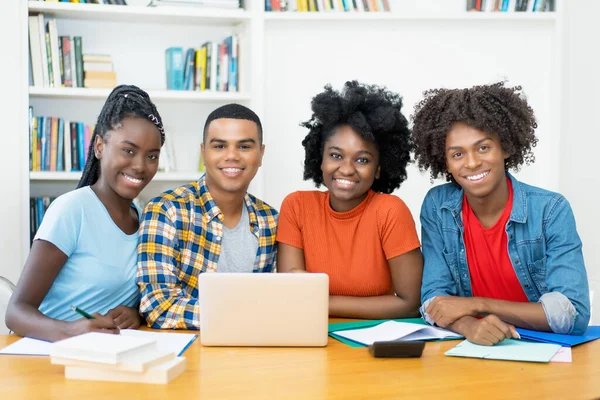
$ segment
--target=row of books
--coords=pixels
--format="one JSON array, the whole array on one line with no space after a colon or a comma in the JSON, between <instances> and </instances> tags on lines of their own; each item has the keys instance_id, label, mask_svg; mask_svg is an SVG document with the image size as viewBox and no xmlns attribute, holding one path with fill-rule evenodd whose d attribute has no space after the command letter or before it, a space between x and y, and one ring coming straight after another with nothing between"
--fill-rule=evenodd
<instances>
[{"instance_id":1,"label":"row of books","mask_svg":"<svg viewBox=\"0 0 600 400\"><path fill-rule=\"evenodd\" d=\"M52 202L55 198L53 197L46 196L42 197L30 197L30 243L33 243L33 240L38 229L42 222L45 213Z\"/></svg>"},{"instance_id":2,"label":"row of books","mask_svg":"<svg viewBox=\"0 0 600 400\"><path fill-rule=\"evenodd\" d=\"M212 42L206 42L198 49L191 48L186 51L184 57L184 50L180 47L170 47L165 52L167 90L173 90L206 91L204 90L227 92L239 92L239 41L237 35L228 36L222 43Z\"/></svg>"},{"instance_id":3,"label":"row of books","mask_svg":"<svg viewBox=\"0 0 600 400\"><path fill-rule=\"evenodd\" d=\"M467 11L507 12L550 12L555 11L555 0L466 0L466 7Z\"/></svg>"},{"instance_id":4,"label":"row of books","mask_svg":"<svg viewBox=\"0 0 600 400\"><path fill-rule=\"evenodd\" d=\"M87 158L87 152L94 127L80 122L67 121L62 118L54 117L34 117L31 106L29 112L30 125L29 129L30 145L30 171L83 171Z\"/></svg>"},{"instance_id":5,"label":"row of books","mask_svg":"<svg viewBox=\"0 0 600 400\"><path fill-rule=\"evenodd\" d=\"M265 11L273 11L277 12L281 11L302 12L379 12L383 11L387 13L391 11L388 0L265 0Z\"/></svg>"},{"instance_id":6,"label":"row of books","mask_svg":"<svg viewBox=\"0 0 600 400\"><path fill-rule=\"evenodd\" d=\"M30 70L34 86L45 87L84 87L82 47L82 39L79 35L74 37L58 36L56 20L51 18L46 22L43 13L33 16L29 16L29 30Z\"/></svg>"},{"instance_id":7,"label":"row of books","mask_svg":"<svg viewBox=\"0 0 600 400\"><path fill-rule=\"evenodd\" d=\"M54 3L58 2L67 3L97 4L120 5L127 5L126 0L32 0L35 1L54 2Z\"/></svg>"},{"instance_id":8,"label":"row of books","mask_svg":"<svg viewBox=\"0 0 600 400\"><path fill-rule=\"evenodd\" d=\"M45 20L44 14L29 16L29 51L30 85L41 87L76 87L99 88L113 88L116 84L116 74L113 70L112 56L106 55L83 54L82 36L58 36L56 19Z\"/></svg>"}]
</instances>

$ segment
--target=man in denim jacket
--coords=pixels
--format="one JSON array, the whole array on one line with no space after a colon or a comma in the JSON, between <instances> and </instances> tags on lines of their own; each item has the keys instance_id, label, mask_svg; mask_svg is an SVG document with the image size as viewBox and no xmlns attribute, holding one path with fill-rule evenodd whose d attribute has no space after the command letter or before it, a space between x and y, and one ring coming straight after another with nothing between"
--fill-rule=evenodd
<instances>
[{"instance_id":1,"label":"man in denim jacket","mask_svg":"<svg viewBox=\"0 0 600 400\"><path fill-rule=\"evenodd\" d=\"M459 332L472 342L492 346L505 338L519 338L514 326L531 329L566 334L582 334L588 325L590 314L589 291L581 244L570 205L562 195L522 183L506 171L535 161L531 149L538 143L533 131L537 126L533 112L519 92L521 88L507 88L501 83L465 89L435 90L425 92L425 99L415 107L413 134L418 165L423 170L430 169L432 179L445 175L449 183L431 189L423 202L421 215L424 268L421 296L422 303L421 312L427 322Z\"/></svg>"}]
</instances>

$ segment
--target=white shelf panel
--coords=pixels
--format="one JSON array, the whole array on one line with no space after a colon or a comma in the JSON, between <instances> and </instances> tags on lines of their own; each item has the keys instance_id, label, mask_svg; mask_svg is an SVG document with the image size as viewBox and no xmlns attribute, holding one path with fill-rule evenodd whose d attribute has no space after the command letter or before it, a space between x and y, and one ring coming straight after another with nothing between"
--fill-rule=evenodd
<instances>
[{"instance_id":1,"label":"white shelf panel","mask_svg":"<svg viewBox=\"0 0 600 400\"><path fill-rule=\"evenodd\" d=\"M205 9L190 7L144 7L90 4L41 2L35 1L29 1L28 6L30 12L40 12L53 17L82 20L96 20L135 23L185 24L202 23L217 25L236 25L250 20L250 13L244 10Z\"/></svg>"},{"instance_id":2,"label":"white shelf panel","mask_svg":"<svg viewBox=\"0 0 600 400\"><path fill-rule=\"evenodd\" d=\"M153 101L163 100L182 101L211 102L248 101L252 98L248 93L240 92L183 91L167 90L148 90L149 95ZM29 89L29 95L33 98L61 98L84 99L98 99L103 100L107 98L111 89L70 88L48 88L31 86Z\"/></svg>"},{"instance_id":3,"label":"white shelf panel","mask_svg":"<svg viewBox=\"0 0 600 400\"><path fill-rule=\"evenodd\" d=\"M81 172L63 172L41 171L37 171L35 172L29 172L31 182L36 182L60 181L64 182L79 181L81 177ZM196 171L190 171L188 172L158 172L150 183L155 182L188 182L196 180L201 176L202 172Z\"/></svg>"},{"instance_id":4,"label":"white shelf panel","mask_svg":"<svg viewBox=\"0 0 600 400\"><path fill-rule=\"evenodd\" d=\"M556 21L556 13L552 12L540 12L536 13L530 12L487 12L465 12L450 14L405 14L390 12L264 12L264 19L267 21L412 21L410 20L419 21Z\"/></svg>"}]
</instances>

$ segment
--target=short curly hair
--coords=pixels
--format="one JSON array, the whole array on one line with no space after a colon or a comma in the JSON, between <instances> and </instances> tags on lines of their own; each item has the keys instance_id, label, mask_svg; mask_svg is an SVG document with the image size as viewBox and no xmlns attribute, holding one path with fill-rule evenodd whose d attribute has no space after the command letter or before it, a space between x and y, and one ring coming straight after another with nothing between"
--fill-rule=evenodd
<instances>
[{"instance_id":1,"label":"short curly hair","mask_svg":"<svg viewBox=\"0 0 600 400\"><path fill-rule=\"evenodd\" d=\"M406 167L410 160L410 154L412 147L410 132L407 118L401 113L402 103L401 96L377 85L368 85L353 81L347 81L341 91L332 90L331 85L326 85L325 90L314 97L311 102L312 116L310 120L303 122L301 126L308 128L309 132L302 142L305 149L304 172L304 180L312 179L318 188L324 182L321 167L324 143L341 126L348 125L363 138L374 143L379 153L380 177L374 181L371 189L377 192L390 193L397 189L407 177Z\"/></svg>"},{"instance_id":2,"label":"short curly hair","mask_svg":"<svg viewBox=\"0 0 600 400\"><path fill-rule=\"evenodd\" d=\"M505 82L498 82L488 85L481 85L463 89L437 89L425 91L423 100L414 107L412 134L416 161L419 168L424 171L429 169L432 180L445 175L447 181L455 182L446 167L446 136L456 122L463 122L476 129L489 133L495 134L499 137L503 150L510 155L505 161L505 168L518 171L523 164L528 165L536 161L531 149L539 142L534 133L537 125L533 111L521 93L521 86L505 87Z\"/></svg>"}]
</instances>

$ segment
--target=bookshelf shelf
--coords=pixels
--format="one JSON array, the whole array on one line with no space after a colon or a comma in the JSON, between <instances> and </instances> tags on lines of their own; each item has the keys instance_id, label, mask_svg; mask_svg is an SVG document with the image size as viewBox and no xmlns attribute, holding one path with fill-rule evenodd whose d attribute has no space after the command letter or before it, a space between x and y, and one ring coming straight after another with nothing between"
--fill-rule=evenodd
<instances>
[{"instance_id":1,"label":"bookshelf shelf","mask_svg":"<svg viewBox=\"0 0 600 400\"><path fill-rule=\"evenodd\" d=\"M164 90L148 90L148 93L153 101L164 100L180 101L211 102L248 101L252 98L249 93L239 92L184 91ZM48 88L31 86L29 89L29 95L33 98L59 98L82 99L98 99L103 100L107 98L111 89L68 88Z\"/></svg>"},{"instance_id":2,"label":"bookshelf shelf","mask_svg":"<svg viewBox=\"0 0 600 400\"><path fill-rule=\"evenodd\" d=\"M79 180L81 176L81 172L63 172L38 171L34 172L30 172L29 174L31 182L57 181L70 182ZM153 179L152 182L189 182L198 179L202 173L197 171L190 171L186 172L158 172Z\"/></svg>"},{"instance_id":3,"label":"bookshelf shelf","mask_svg":"<svg viewBox=\"0 0 600 400\"><path fill-rule=\"evenodd\" d=\"M279 12L265 12L264 17L265 21L373 21L434 21L436 22L451 21L543 21L552 22L556 20L556 12L541 12L537 13L515 12L506 13L496 12L484 13L486 12L463 12L451 14L405 14L390 12Z\"/></svg>"},{"instance_id":4,"label":"bookshelf shelf","mask_svg":"<svg viewBox=\"0 0 600 400\"><path fill-rule=\"evenodd\" d=\"M28 8L30 12L39 12L57 18L84 20L96 20L133 23L187 24L198 23L205 23L215 25L236 25L251 20L250 14L246 11L239 10L201 9L189 7L144 7L73 3L28 1Z\"/></svg>"}]
</instances>

